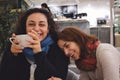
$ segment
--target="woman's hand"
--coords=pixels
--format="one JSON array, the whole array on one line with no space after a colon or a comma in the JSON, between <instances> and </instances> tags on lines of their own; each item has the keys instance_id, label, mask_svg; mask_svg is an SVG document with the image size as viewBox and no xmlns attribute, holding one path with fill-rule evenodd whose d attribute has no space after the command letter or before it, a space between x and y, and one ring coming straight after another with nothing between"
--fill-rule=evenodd
<instances>
[{"instance_id":1,"label":"woman's hand","mask_svg":"<svg viewBox=\"0 0 120 80\"><path fill-rule=\"evenodd\" d=\"M57 77L53 77L53 76L47 80L63 80Z\"/></svg>"},{"instance_id":2,"label":"woman's hand","mask_svg":"<svg viewBox=\"0 0 120 80\"><path fill-rule=\"evenodd\" d=\"M42 51L39 38L37 33L33 30L27 34L33 38L33 40L26 40L28 41L32 44L28 45L28 47L33 49L33 51L35 54L41 51Z\"/></svg>"},{"instance_id":3,"label":"woman's hand","mask_svg":"<svg viewBox=\"0 0 120 80\"><path fill-rule=\"evenodd\" d=\"M16 57L17 55L17 54L21 53L23 51L24 47L16 45L19 44L20 41L18 40L13 40L13 42L11 46L11 51ZM16 36L13 32L12 37L14 38Z\"/></svg>"}]
</instances>

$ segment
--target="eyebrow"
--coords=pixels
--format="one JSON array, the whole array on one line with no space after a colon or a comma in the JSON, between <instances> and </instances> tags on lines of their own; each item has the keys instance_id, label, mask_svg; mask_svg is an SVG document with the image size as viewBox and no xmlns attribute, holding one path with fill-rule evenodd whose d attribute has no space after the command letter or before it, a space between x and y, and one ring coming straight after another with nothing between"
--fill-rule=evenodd
<instances>
[{"instance_id":1,"label":"eyebrow","mask_svg":"<svg viewBox=\"0 0 120 80\"><path fill-rule=\"evenodd\" d=\"M47 21L40 21L40 23L45 23Z\"/></svg>"},{"instance_id":2,"label":"eyebrow","mask_svg":"<svg viewBox=\"0 0 120 80\"><path fill-rule=\"evenodd\" d=\"M47 21L38 21L41 23L45 23ZM27 22L34 22L36 21L30 20Z\"/></svg>"},{"instance_id":3,"label":"eyebrow","mask_svg":"<svg viewBox=\"0 0 120 80\"><path fill-rule=\"evenodd\" d=\"M29 20L28 22L35 22L33 20Z\"/></svg>"}]
</instances>

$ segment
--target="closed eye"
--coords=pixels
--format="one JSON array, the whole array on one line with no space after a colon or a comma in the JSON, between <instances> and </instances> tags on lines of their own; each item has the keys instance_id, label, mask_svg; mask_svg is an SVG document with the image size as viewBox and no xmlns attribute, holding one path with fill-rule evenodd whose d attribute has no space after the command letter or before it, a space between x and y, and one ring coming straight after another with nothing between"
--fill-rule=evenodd
<instances>
[{"instance_id":1,"label":"closed eye","mask_svg":"<svg viewBox=\"0 0 120 80\"><path fill-rule=\"evenodd\" d=\"M31 23L27 25L31 26L35 26L35 24Z\"/></svg>"},{"instance_id":2,"label":"closed eye","mask_svg":"<svg viewBox=\"0 0 120 80\"><path fill-rule=\"evenodd\" d=\"M65 48L69 48L69 46L70 48L69 43L65 42L64 46Z\"/></svg>"},{"instance_id":3,"label":"closed eye","mask_svg":"<svg viewBox=\"0 0 120 80\"><path fill-rule=\"evenodd\" d=\"M47 26L44 24L39 24L40 28L41 27Z\"/></svg>"}]
</instances>

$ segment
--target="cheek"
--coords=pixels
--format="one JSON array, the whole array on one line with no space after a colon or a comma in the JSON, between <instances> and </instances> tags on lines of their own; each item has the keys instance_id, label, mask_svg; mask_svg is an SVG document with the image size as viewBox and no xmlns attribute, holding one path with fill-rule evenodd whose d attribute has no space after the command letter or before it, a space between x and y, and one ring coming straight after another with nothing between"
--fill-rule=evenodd
<instances>
[{"instance_id":1,"label":"cheek","mask_svg":"<svg viewBox=\"0 0 120 80\"><path fill-rule=\"evenodd\" d=\"M80 54L80 50L78 49L77 55L79 58Z\"/></svg>"},{"instance_id":2,"label":"cheek","mask_svg":"<svg viewBox=\"0 0 120 80\"><path fill-rule=\"evenodd\" d=\"M26 33L31 32L32 28L33 27L26 27L26 32L28 32Z\"/></svg>"},{"instance_id":3,"label":"cheek","mask_svg":"<svg viewBox=\"0 0 120 80\"><path fill-rule=\"evenodd\" d=\"M77 53L80 53L80 46L76 45L76 49Z\"/></svg>"},{"instance_id":4,"label":"cheek","mask_svg":"<svg viewBox=\"0 0 120 80\"><path fill-rule=\"evenodd\" d=\"M80 51L79 49L77 54L78 55L76 55L79 60L80 56Z\"/></svg>"},{"instance_id":5,"label":"cheek","mask_svg":"<svg viewBox=\"0 0 120 80\"><path fill-rule=\"evenodd\" d=\"M48 28L46 28L45 30L44 28L44 33L46 33L46 36L49 32Z\"/></svg>"},{"instance_id":6,"label":"cheek","mask_svg":"<svg viewBox=\"0 0 120 80\"><path fill-rule=\"evenodd\" d=\"M77 56L78 58L80 55L80 53L78 53Z\"/></svg>"},{"instance_id":7,"label":"cheek","mask_svg":"<svg viewBox=\"0 0 120 80\"><path fill-rule=\"evenodd\" d=\"M80 55L80 51L79 47L76 47L75 49L76 53L76 57L79 57Z\"/></svg>"}]
</instances>

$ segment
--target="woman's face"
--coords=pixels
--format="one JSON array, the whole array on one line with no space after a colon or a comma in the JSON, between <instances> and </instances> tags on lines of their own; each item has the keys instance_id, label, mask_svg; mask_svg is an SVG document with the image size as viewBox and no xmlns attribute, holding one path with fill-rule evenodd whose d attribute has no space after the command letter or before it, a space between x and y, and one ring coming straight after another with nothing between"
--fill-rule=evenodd
<instances>
[{"instance_id":1,"label":"woman's face","mask_svg":"<svg viewBox=\"0 0 120 80\"><path fill-rule=\"evenodd\" d=\"M44 14L40 13L34 13L29 16L28 17L26 23L26 31L27 33L32 31L33 30L37 33L40 40L40 41L44 39L45 39L45 38L47 35L49 31L48 28L48 24L47 19Z\"/></svg>"},{"instance_id":2,"label":"woman's face","mask_svg":"<svg viewBox=\"0 0 120 80\"><path fill-rule=\"evenodd\" d=\"M60 48L64 51L66 56L71 57L75 60L78 60L80 57L79 58L80 54L80 49L78 45L74 42L70 41L58 40L58 44Z\"/></svg>"}]
</instances>

